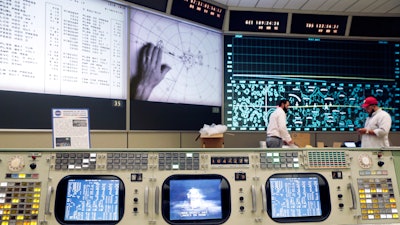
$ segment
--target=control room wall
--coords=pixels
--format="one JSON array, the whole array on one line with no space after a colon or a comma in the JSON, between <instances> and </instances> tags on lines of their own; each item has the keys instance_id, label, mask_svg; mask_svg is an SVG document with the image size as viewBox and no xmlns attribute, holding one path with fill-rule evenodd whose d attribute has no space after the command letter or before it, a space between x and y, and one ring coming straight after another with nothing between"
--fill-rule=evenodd
<instances>
[{"instance_id":1,"label":"control room wall","mask_svg":"<svg viewBox=\"0 0 400 225\"><path fill-rule=\"evenodd\" d=\"M117 132L91 131L91 147L94 148L193 148L202 147L202 143L200 138L198 139L199 133L195 131L167 132ZM0 131L0 148L52 148L52 135L51 131L30 131L16 132ZM260 148L260 141L265 141L265 132L228 132L224 134L224 147L229 148ZM333 147L333 142L354 141L360 140L356 132L310 132L310 138L309 142L311 146L316 147L318 142L323 142L326 147ZM400 146L400 132L391 132L389 138L392 146Z\"/></svg>"}]
</instances>

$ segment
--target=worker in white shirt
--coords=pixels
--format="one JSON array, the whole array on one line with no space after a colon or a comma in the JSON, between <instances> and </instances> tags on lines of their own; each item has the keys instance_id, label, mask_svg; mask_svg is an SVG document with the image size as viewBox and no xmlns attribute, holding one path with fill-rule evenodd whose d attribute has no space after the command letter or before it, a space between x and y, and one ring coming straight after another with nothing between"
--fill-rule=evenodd
<instances>
[{"instance_id":1,"label":"worker in white shirt","mask_svg":"<svg viewBox=\"0 0 400 225\"><path fill-rule=\"evenodd\" d=\"M390 146L388 136L391 128L392 120L390 115L379 107L377 99L373 97L368 97L363 101L362 107L368 114L364 127L357 130L361 137L361 147L368 148L377 148L386 147Z\"/></svg>"},{"instance_id":2,"label":"worker in white shirt","mask_svg":"<svg viewBox=\"0 0 400 225\"><path fill-rule=\"evenodd\" d=\"M294 142L291 137L287 129L287 119L286 114L291 103L287 100L281 100L275 111L270 116L268 125L267 129L267 133L266 144L268 148L282 148L283 144L290 145L294 145Z\"/></svg>"}]
</instances>

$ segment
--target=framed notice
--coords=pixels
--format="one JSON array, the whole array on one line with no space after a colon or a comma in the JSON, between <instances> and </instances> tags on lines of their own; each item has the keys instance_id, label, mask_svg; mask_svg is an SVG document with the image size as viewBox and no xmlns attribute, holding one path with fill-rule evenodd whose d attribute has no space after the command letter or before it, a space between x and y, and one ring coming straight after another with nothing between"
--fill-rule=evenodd
<instances>
[{"instance_id":1,"label":"framed notice","mask_svg":"<svg viewBox=\"0 0 400 225\"><path fill-rule=\"evenodd\" d=\"M86 148L90 148L90 142L89 109L52 109L53 133L53 148L72 149Z\"/></svg>"}]
</instances>

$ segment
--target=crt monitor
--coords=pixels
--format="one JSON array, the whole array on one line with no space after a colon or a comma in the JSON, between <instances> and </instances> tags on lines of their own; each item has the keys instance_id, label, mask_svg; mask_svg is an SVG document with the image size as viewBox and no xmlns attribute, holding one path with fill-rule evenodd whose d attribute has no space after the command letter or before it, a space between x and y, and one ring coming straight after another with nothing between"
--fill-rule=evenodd
<instances>
[{"instance_id":1,"label":"crt monitor","mask_svg":"<svg viewBox=\"0 0 400 225\"><path fill-rule=\"evenodd\" d=\"M229 217L231 211L230 196L230 187L228 182L223 176L210 174L205 174L203 175L172 175L165 180L162 187L162 213L165 220L170 224L210 224L214 225L224 223Z\"/></svg>"},{"instance_id":2,"label":"crt monitor","mask_svg":"<svg viewBox=\"0 0 400 225\"><path fill-rule=\"evenodd\" d=\"M281 173L279 174L275 174L268 178L265 186L267 195L267 212L271 219L279 223L302 222L317 222L325 220L329 215L331 211L331 206L328 182L322 175L315 173Z\"/></svg>"},{"instance_id":3,"label":"crt monitor","mask_svg":"<svg viewBox=\"0 0 400 225\"><path fill-rule=\"evenodd\" d=\"M124 207L125 189L122 180L115 176L109 175L71 175L63 178L58 184L56 192L55 211L55 216L58 222L63 225L78 224L103 224L112 225L116 224L122 219L124 212Z\"/></svg>"}]
</instances>

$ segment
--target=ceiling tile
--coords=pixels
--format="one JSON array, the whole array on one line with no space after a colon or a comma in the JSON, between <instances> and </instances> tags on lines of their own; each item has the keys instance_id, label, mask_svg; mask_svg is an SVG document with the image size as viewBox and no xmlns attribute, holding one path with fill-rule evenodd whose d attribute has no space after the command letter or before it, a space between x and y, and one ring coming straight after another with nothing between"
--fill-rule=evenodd
<instances>
[{"instance_id":1,"label":"ceiling tile","mask_svg":"<svg viewBox=\"0 0 400 225\"><path fill-rule=\"evenodd\" d=\"M368 13L371 13L377 8L384 4L384 3L388 1L386 0L376 0L370 4L365 8L360 12Z\"/></svg>"},{"instance_id":2,"label":"ceiling tile","mask_svg":"<svg viewBox=\"0 0 400 225\"><path fill-rule=\"evenodd\" d=\"M379 1L377 0L359 0L349 7L346 11L349 12L361 12L365 9L369 7L372 4L374 4ZM387 0L383 0L385 1Z\"/></svg>"},{"instance_id":3,"label":"ceiling tile","mask_svg":"<svg viewBox=\"0 0 400 225\"><path fill-rule=\"evenodd\" d=\"M258 7L267 8L273 8L273 7L278 0L260 0L256 6Z\"/></svg>"},{"instance_id":4,"label":"ceiling tile","mask_svg":"<svg viewBox=\"0 0 400 225\"><path fill-rule=\"evenodd\" d=\"M258 0L240 0L239 4L237 5L240 7L255 7L256 3L257 5Z\"/></svg>"},{"instance_id":5,"label":"ceiling tile","mask_svg":"<svg viewBox=\"0 0 400 225\"><path fill-rule=\"evenodd\" d=\"M286 4L287 4L289 0L278 0L273 7L273 8L280 9L284 8Z\"/></svg>"},{"instance_id":6,"label":"ceiling tile","mask_svg":"<svg viewBox=\"0 0 400 225\"><path fill-rule=\"evenodd\" d=\"M394 15L392 16L400 17L400 6L398 6L394 8L387 13L390 13Z\"/></svg>"},{"instance_id":7,"label":"ceiling tile","mask_svg":"<svg viewBox=\"0 0 400 225\"><path fill-rule=\"evenodd\" d=\"M379 13L385 13L390 12L390 11L395 9L396 8L400 7L400 1L398 0L390 0L386 2L379 7L374 10L374 12Z\"/></svg>"},{"instance_id":8,"label":"ceiling tile","mask_svg":"<svg viewBox=\"0 0 400 225\"><path fill-rule=\"evenodd\" d=\"M302 7L301 9L304 10L317 10L327 1L329 0L308 0Z\"/></svg>"},{"instance_id":9,"label":"ceiling tile","mask_svg":"<svg viewBox=\"0 0 400 225\"><path fill-rule=\"evenodd\" d=\"M302 8L302 6L308 1L306 0L290 0L285 6L284 8L287 9L294 9L298 10Z\"/></svg>"},{"instance_id":10,"label":"ceiling tile","mask_svg":"<svg viewBox=\"0 0 400 225\"><path fill-rule=\"evenodd\" d=\"M356 0L340 0L342 1L338 1L337 4L333 5L329 10L329 11L340 12L344 12L350 7L358 1Z\"/></svg>"},{"instance_id":11,"label":"ceiling tile","mask_svg":"<svg viewBox=\"0 0 400 225\"><path fill-rule=\"evenodd\" d=\"M214 2L219 3L224 5L228 5L228 0L214 0Z\"/></svg>"},{"instance_id":12,"label":"ceiling tile","mask_svg":"<svg viewBox=\"0 0 400 225\"><path fill-rule=\"evenodd\" d=\"M327 0L329 1L325 1L321 6L319 9L321 11L329 11L330 8L336 4L339 0Z\"/></svg>"},{"instance_id":13,"label":"ceiling tile","mask_svg":"<svg viewBox=\"0 0 400 225\"><path fill-rule=\"evenodd\" d=\"M237 7L240 1L241 0L228 0L227 4L230 6L232 6Z\"/></svg>"}]
</instances>

